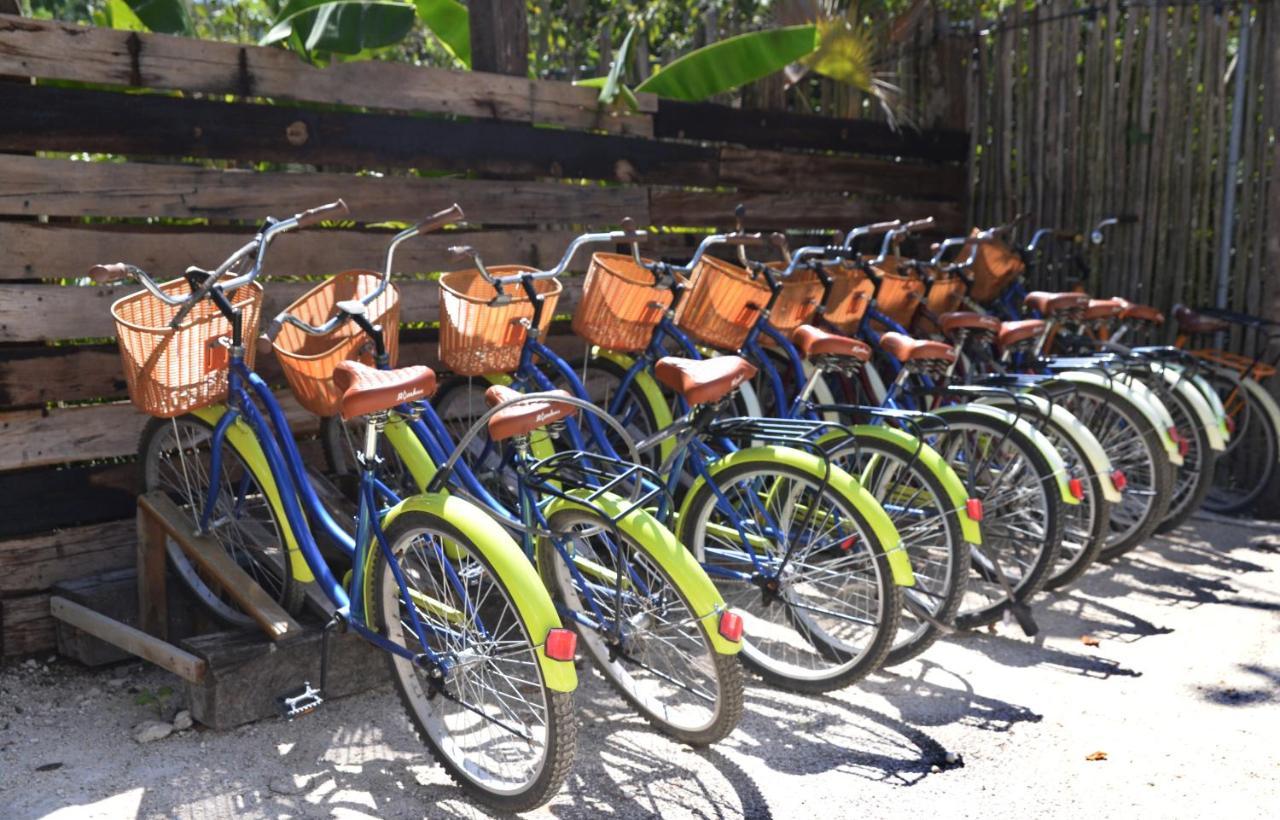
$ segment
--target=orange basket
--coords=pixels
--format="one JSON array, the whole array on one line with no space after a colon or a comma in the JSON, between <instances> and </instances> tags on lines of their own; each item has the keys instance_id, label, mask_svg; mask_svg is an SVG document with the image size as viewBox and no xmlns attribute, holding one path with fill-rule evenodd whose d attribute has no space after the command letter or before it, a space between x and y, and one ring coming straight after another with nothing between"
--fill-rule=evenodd
<instances>
[{"instance_id":1,"label":"orange basket","mask_svg":"<svg viewBox=\"0 0 1280 820\"><path fill-rule=\"evenodd\" d=\"M512 300L507 304L495 307L489 304L497 294L495 286L486 281L477 269L469 269L444 274L440 279L441 297L440 358L454 374L470 376L513 372L519 364L521 352L534 311L533 305L519 283L503 284L503 292ZM535 290L545 300L539 328L544 335L552 319L563 286L557 278L535 280ZM519 265L487 266L493 276L507 276L536 269Z\"/></svg>"},{"instance_id":2,"label":"orange basket","mask_svg":"<svg viewBox=\"0 0 1280 820\"><path fill-rule=\"evenodd\" d=\"M294 395L303 407L320 417L337 413L341 393L334 384L332 376L338 364L351 358L371 366L375 364L373 343L356 323L347 320L328 335L320 336L310 335L288 323L283 326L273 343L273 349ZM382 275L372 271L355 269L342 272L313 288L293 302L286 310L308 324L321 325L336 315L336 304L341 301L361 299L376 290L381 283ZM368 305L366 315L373 324L382 326L385 345L393 367L398 355L399 301L396 286L389 284L384 292Z\"/></svg>"},{"instance_id":3,"label":"orange basket","mask_svg":"<svg viewBox=\"0 0 1280 820\"><path fill-rule=\"evenodd\" d=\"M227 391L227 371L231 325L211 300L203 300L194 306L178 330L170 329L169 324L181 307L168 305L145 290L117 300L110 309L114 318L128 393L133 404L147 414L165 419L224 401ZM228 299L241 313L246 363L251 368L256 350L255 341L260 318L263 291L260 285L251 283L226 293ZM192 289L184 278L161 284L161 289L169 296L189 295Z\"/></svg>"},{"instance_id":4,"label":"orange basket","mask_svg":"<svg viewBox=\"0 0 1280 820\"><path fill-rule=\"evenodd\" d=\"M876 297L877 310L904 328L910 328L918 307L922 300L925 287L920 278L910 271L901 273L898 271L906 260L902 257L888 256L875 270L881 281Z\"/></svg>"},{"instance_id":5,"label":"orange basket","mask_svg":"<svg viewBox=\"0 0 1280 820\"><path fill-rule=\"evenodd\" d=\"M957 273L944 274L934 271L935 278L924 298L924 304L930 314L937 316L958 310L962 307L966 289L966 281ZM918 318L918 326L924 334L939 334L943 331L925 312L921 312Z\"/></svg>"},{"instance_id":6,"label":"orange basket","mask_svg":"<svg viewBox=\"0 0 1280 820\"><path fill-rule=\"evenodd\" d=\"M649 344L654 329L673 300L673 295L669 288L653 287L654 276L648 269L636 263L631 255L609 253L594 253L586 275L582 298L575 312L572 325L575 332L594 345L621 352L641 351Z\"/></svg>"},{"instance_id":7,"label":"orange basket","mask_svg":"<svg viewBox=\"0 0 1280 820\"><path fill-rule=\"evenodd\" d=\"M1025 271L1025 264L1016 252L1005 243L998 241L991 241L979 245L974 263L971 269L974 279L974 283L969 294L976 302L984 304L995 300ZM961 253L968 253L967 246Z\"/></svg>"},{"instance_id":8,"label":"orange basket","mask_svg":"<svg viewBox=\"0 0 1280 820\"><path fill-rule=\"evenodd\" d=\"M823 296L823 287L821 282L813 271L808 269L799 269L782 282L782 289L769 318L769 323L784 334L788 335L801 325L812 318ZM785 264L778 262L769 263L770 267L780 270L785 269Z\"/></svg>"},{"instance_id":9,"label":"orange basket","mask_svg":"<svg viewBox=\"0 0 1280 820\"><path fill-rule=\"evenodd\" d=\"M844 334L855 334L859 329L874 289L874 283L861 268L852 264L847 263L829 267L825 270L833 281L825 315L825 319Z\"/></svg>"},{"instance_id":10,"label":"orange basket","mask_svg":"<svg viewBox=\"0 0 1280 820\"><path fill-rule=\"evenodd\" d=\"M704 256L691 274L690 289L678 308L676 320L678 325L692 337L710 346L726 350L736 350L740 348L770 297L769 287L761 275L753 279L745 269L714 257ZM769 321L782 333L789 333L809 318L816 309L822 292L821 283L811 271L800 271L782 283L782 290ZM779 268L782 263L770 263L772 267Z\"/></svg>"}]
</instances>

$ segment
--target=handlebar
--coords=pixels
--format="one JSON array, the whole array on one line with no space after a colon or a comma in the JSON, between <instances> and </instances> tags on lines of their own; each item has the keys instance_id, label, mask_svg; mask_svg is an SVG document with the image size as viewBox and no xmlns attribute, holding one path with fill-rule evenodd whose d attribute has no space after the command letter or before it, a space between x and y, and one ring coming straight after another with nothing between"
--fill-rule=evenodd
<instances>
[{"instance_id":1,"label":"handlebar","mask_svg":"<svg viewBox=\"0 0 1280 820\"><path fill-rule=\"evenodd\" d=\"M283 310L269 324L262 334L268 341L273 341L285 324L291 325L310 335L322 335L332 332L350 316L363 313L365 308L381 296L389 285L392 274L395 251L400 244L408 239L436 231L448 225L461 222L465 217L463 209L456 203L397 233L388 244L381 281L372 292L357 300L349 300L338 303L339 312L321 325L312 325Z\"/></svg>"},{"instance_id":2,"label":"handlebar","mask_svg":"<svg viewBox=\"0 0 1280 820\"><path fill-rule=\"evenodd\" d=\"M501 276L495 276L488 270L480 256L474 249L468 246L454 246L449 249L455 259L470 259L484 280L495 287L500 297L502 293L501 286L518 282L522 280L537 280L557 277L565 272L579 249L588 244L631 244L633 258L640 260L638 247L639 243L646 241L649 235L646 231L635 229L633 221L629 218L623 218L621 230L609 232L588 233L577 236L570 244L558 264L549 269Z\"/></svg>"},{"instance_id":3,"label":"handlebar","mask_svg":"<svg viewBox=\"0 0 1280 820\"><path fill-rule=\"evenodd\" d=\"M213 271L205 271L198 268L188 268L187 273L205 276L203 283L188 296L173 296L164 292L154 277L139 267L123 263L96 265L87 273L95 282L104 283L115 278L133 278L145 287L156 298L169 305L180 308L170 322L170 328L177 329L194 306L207 297L215 285L219 285L225 290L233 290L251 282L260 275L267 248L276 235L301 227L313 225L322 220L346 215L348 211L346 204L340 200L299 213L288 219L277 221L267 219L267 225L254 238L236 251ZM255 259L250 270L223 282L219 281L252 255Z\"/></svg>"},{"instance_id":4,"label":"handlebar","mask_svg":"<svg viewBox=\"0 0 1280 820\"><path fill-rule=\"evenodd\" d=\"M1105 218L1096 224L1090 233L1090 240L1093 245L1101 245L1104 241L1103 229L1116 225L1125 224L1135 224L1139 221L1137 215L1128 214Z\"/></svg>"},{"instance_id":5,"label":"handlebar","mask_svg":"<svg viewBox=\"0 0 1280 820\"><path fill-rule=\"evenodd\" d=\"M1032 239L1025 249L1028 254L1035 253L1040 242L1047 236L1059 241L1071 243L1079 243L1084 240L1078 233L1051 228L1040 228L1033 235Z\"/></svg>"}]
</instances>

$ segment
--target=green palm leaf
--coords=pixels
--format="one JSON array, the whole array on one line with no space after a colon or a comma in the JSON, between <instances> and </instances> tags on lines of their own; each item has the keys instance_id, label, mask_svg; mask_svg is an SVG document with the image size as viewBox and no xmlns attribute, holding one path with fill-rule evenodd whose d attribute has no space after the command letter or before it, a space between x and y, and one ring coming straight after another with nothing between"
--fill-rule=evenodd
<instances>
[{"instance_id":1,"label":"green palm leaf","mask_svg":"<svg viewBox=\"0 0 1280 820\"><path fill-rule=\"evenodd\" d=\"M772 74L812 53L818 45L817 26L809 24L741 34L693 51L660 68L635 90L654 93L662 97L691 101L699 101Z\"/></svg>"}]
</instances>

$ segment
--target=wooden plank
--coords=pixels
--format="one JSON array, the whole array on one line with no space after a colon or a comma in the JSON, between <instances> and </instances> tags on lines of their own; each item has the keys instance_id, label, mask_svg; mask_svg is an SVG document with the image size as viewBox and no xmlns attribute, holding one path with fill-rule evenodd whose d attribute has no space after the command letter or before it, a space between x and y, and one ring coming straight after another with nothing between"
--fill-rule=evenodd
<instances>
[{"instance_id":1,"label":"wooden plank","mask_svg":"<svg viewBox=\"0 0 1280 820\"><path fill-rule=\"evenodd\" d=\"M103 615L60 596L51 596L49 603L52 616L100 639L124 649L130 653L172 672L190 683L200 683L204 678L206 666L205 661L188 652L126 624Z\"/></svg>"},{"instance_id":2,"label":"wooden plank","mask_svg":"<svg viewBox=\"0 0 1280 820\"><path fill-rule=\"evenodd\" d=\"M0 566L5 568L0 575L0 597L33 594L47 589L59 581L132 565L136 532L132 519L48 532L28 537L0 541Z\"/></svg>"},{"instance_id":3,"label":"wooden plank","mask_svg":"<svg viewBox=\"0 0 1280 820\"><path fill-rule=\"evenodd\" d=\"M111 403L39 410L23 410L0 413L0 470L110 458L135 454L142 428L148 418L128 403ZM304 410L286 393L279 397L296 435L313 434L318 424L316 418ZM4 589L4 579L0 579L0 589Z\"/></svg>"},{"instance_id":4,"label":"wooden plank","mask_svg":"<svg viewBox=\"0 0 1280 820\"><path fill-rule=\"evenodd\" d=\"M0 657L20 655L51 650L56 646L56 623L49 613L49 594L36 594L20 597L0 599Z\"/></svg>"},{"instance_id":5,"label":"wooden plank","mask_svg":"<svg viewBox=\"0 0 1280 820\"><path fill-rule=\"evenodd\" d=\"M251 238L252 229L221 230L196 227L171 228L125 225L44 224L0 221L0 247L5 250L0 266L0 279L58 279L79 277L94 264L124 259L160 277L175 278L192 263L211 268ZM513 230L488 231L447 231L415 238L397 248L395 276L458 268L447 249L458 244L474 247L489 264L512 263L549 266L558 260L576 232ZM312 230L284 234L271 243L270 272L280 276L317 276L354 268L382 269L390 230ZM419 206L420 217L433 206L428 202Z\"/></svg>"},{"instance_id":6,"label":"wooden plank","mask_svg":"<svg viewBox=\"0 0 1280 820\"><path fill-rule=\"evenodd\" d=\"M268 214L287 215L342 197L349 205L352 219L364 223L392 220L412 221L456 201L463 205L473 222L489 224L615 224L628 215L641 224L649 224L646 193L642 188L534 182L507 182L395 176L379 177L323 173L292 173L219 170L189 166L76 162L0 155L0 214L139 217L152 216L259 220Z\"/></svg>"},{"instance_id":7,"label":"wooden plank","mask_svg":"<svg viewBox=\"0 0 1280 820\"><path fill-rule=\"evenodd\" d=\"M803 148L865 154L912 157L944 162L963 162L967 157L968 137L963 131L895 131L883 123L769 111L735 109L710 103L691 103L662 99L654 120L654 135L661 138L716 141L760 148Z\"/></svg>"},{"instance_id":8,"label":"wooden plank","mask_svg":"<svg viewBox=\"0 0 1280 820\"><path fill-rule=\"evenodd\" d=\"M650 111L657 105L652 95L640 95L642 112L599 110L595 91L568 84L476 72L461 72L374 60L335 63L322 69L308 65L283 49L239 45L158 34L130 32L0 15L0 74L226 95L248 96L542 123L639 135L652 134Z\"/></svg>"},{"instance_id":9,"label":"wooden plank","mask_svg":"<svg viewBox=\"0 0 1280 820\"><path fill-rule=\"evenodd\" d=\"M113 521L130 514L134 506L140 483L140 470L135 463L98 463L75 466L39 467L35 469L0 472L0 539L35 535L57 529Z\"/></svg>"},{"instance_id":10,"label":"wooden plank","mask_svg":"<svg viewBox=\"0 0 1280 820\"><path fill-rule=\"evenodd\" d=\"M709 193L675 190L653 190L650 203L651 212L665 225L731 228L734 223L734 208L743 203L747 208L746 224L752 229L810 228L847 230L854 226L892 218L913 219L934 215L943 231L963 230L963 209L958 201L937 201L897 199L879 201L863 197L814 194Z\"/></svg>"},{"instance_id":11,"label":"wooden plank","mask_svg":"<svg viewBox=\"0 0 1280 820\"><path fill-rule=\"evenodd\" d=\"M284 640L300 633L302 627L237 564L220 544L212 537L195 533L188 518L166 494L159 492L150 492L138 497L139 510L151 517L176 541L183 551L206 577L212 577L243 611L249 615L272 641Z\"/></svg>"},{"instance_id":12,"label":"wooden plank","mask_svg":"<svg viewBox=\"0 0 1280 820\"><path fill-rule=\"evenodd\" d=\"M725 147L720 151L719 182L752 191L831 191L956 200L964 194L965 172L962 166L912 163L849 156L804 154L731 147Z\"/></svg>"},{"instance_id":13,"label":"wooden plank","mask_svg":"<svg viewBox=\"0 0 1280 820\"><path fill-rule=\"evenodd\" d=\"M603 179L621 182L664 182L697 185L715 184L715 150L708 147L633 137L610 136L491 120L460 121L378 113L316 110L280 105L233 103L170 96L0 83L0 109L21 114L0 119L0 151L79 151L167 157L197 157L372 167L407 167L508 177L562 177Z\"/></svg>"},{"instance_id":14,"label":"wooden plank","mask_svg":"<svg viewBox=\"0 0 1280 820\"><path fill-rule=\"evenodd\" d=\"M135 584L137 603L137 625L142 631L162 639L168 640L167 573L167 557L165 547L165 532L160 522L138 505L135 515L137 535Z\"/></svg>"},{"instance_id":15,"label":"wooden plank","mask_svg":"<svg viewBox=\"0 0 1280 820\"><path fill-rule=\"evenodd\" d=\"M66 286L46 284L0 284L0 341L34 341L83 338L88 339L109 338L115 336L115 325L110 313L110 306L115 300L139 290L136 285L98 286ZM400 294L401 319L405 322L437 322L439 314L439 283L431 280L401 280L396 283ZM267 281L265 285L263 324L317 283L313 282ZM557 309L558 313L571 313L580 298L582 277L566 277Z\"/></svg>"},{"instance_id":16,"label":"wooden plank","mask_svg":"<svg viewBox=\"0 0 1280 820\"><path fill-rule=\"evenodd\" d=\"M513 4L505 0L471 0L468 4L472 66L476 70L523 77L528 73L529 36L526 4Z\"/></svg>"}]
</instances>

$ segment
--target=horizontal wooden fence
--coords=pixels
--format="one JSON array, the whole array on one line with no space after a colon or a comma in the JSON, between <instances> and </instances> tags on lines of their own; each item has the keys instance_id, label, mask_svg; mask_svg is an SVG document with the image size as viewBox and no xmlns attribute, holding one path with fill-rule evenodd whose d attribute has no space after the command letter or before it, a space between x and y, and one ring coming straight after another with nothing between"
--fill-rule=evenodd
<instances>
[{"instance_id":1,"label":"horizontal wooden fence","mask_svg":"<svg viewBox=\"0 0 1280 820\"><path fill-rule=\"evenodd\" d=\"M0 398L0 655L47 649L53 642L47 590L54 582L132 563L138 471L131 459L144 418L126 402L108 305L134 288L89 286L79 278L92 263L126 260L168 277L193 264L214 265L243 242L263 216L289 214L342 196L351 207L351 222L284 236L271 251L266 310L281 308L321 276L352 267L377 267L390 230L375 223L415 220L456 201L468 212L467 228L406 243L397 259L403 308L402 361L434 363L437 286L428 274L451 267L447 246L469 243L490 261L551 265L577 231L615 226L626 216L659 232L650 252L679 258L707 228L731 226L734 205L744 202L752 228L827 231L888 217L936 216L945 231L963 228L966 136L958 132L894 133L881 124L673 103L642 95L637 112L600 111L593 92L564 84L362 61L317 69L278 49L106 30L0 15ZM571 314L580 291L580 280L570 278L558 310ZM554 344L571 351L574 342L558 324ZM299 431L313 430L315 422L293 408ZM280 375L269 357L259 366L273 380Z\"/></svg>"},{"instance_id":2,"label":"horizontal wooden fence","mask_svg":"<svg viewBox=\"0 0 1280 820\"><path fill-rule=\"evenodd\" d=\"M1096 254L1091 290L1152 302L1167 310L1173 303L1214 304L1225 280L1228 307L1280 317L1280 225L1277 221L1280 119L1280 10L1275 2L1219 3L1178 0L1043 0L1029 10L1018 2L996 21L976 20L967 110L973 140L971 210L976 223L997 224L1024 213L1030 224L1082 231L1108 215L1135 214L1138 224L1113 228ZM1238 129L1238 161L1231 166L1232 129ZM1059 288L1069 283L1057 277L1035 284ZM1223 219L1227 200L1232 200L1234 219Z\"/></svg>"}]
</instances>

